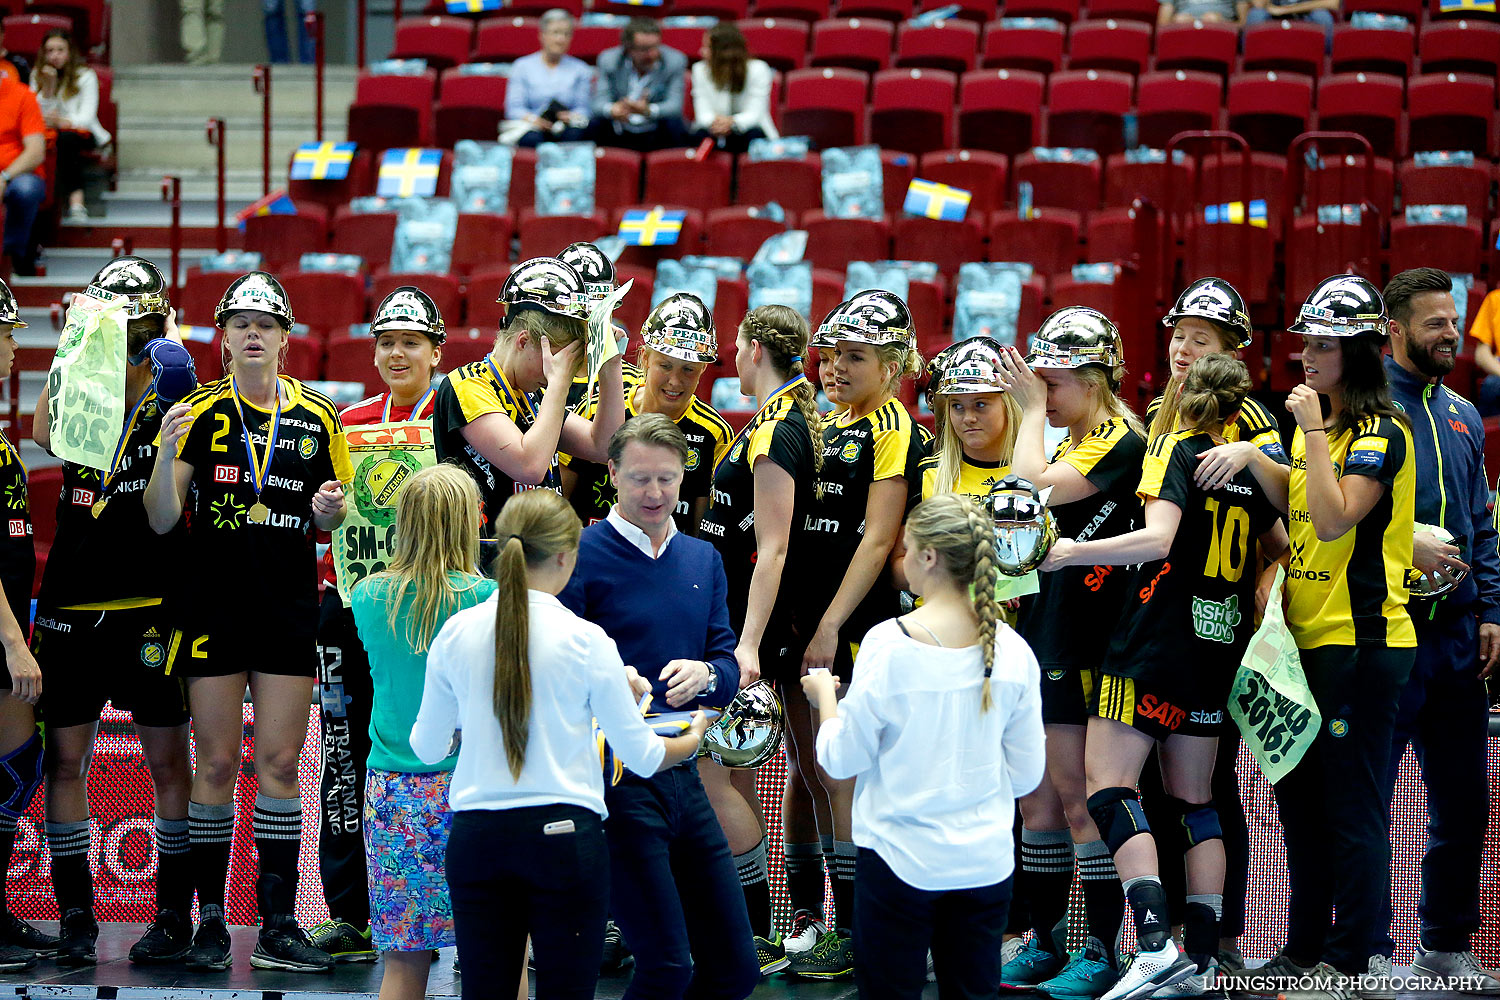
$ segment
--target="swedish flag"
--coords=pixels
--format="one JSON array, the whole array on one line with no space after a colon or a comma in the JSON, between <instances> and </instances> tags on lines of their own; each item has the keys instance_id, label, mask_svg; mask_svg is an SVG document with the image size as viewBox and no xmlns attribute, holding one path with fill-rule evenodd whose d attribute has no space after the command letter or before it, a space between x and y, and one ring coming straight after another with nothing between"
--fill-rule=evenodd
<instances>
[{"instance_id":1,"label":"swedish flag","mask_svg":"<svg viewBox=\"0 0 1500 1000\"><path fill-rule=\"evenodd\" d=\"M1495 0L1439 0L1439 13L1485 12L1495 13L1497 9Z\"/></svg>"},{"instance_id":2,"label":"swedish flag","mask_svg":"<svg viewBox=\"0 0 1500 1000\"><path fill-rule=\"evenodd\" d=\"M685 217L685 212L656 208L649 210L629 210L624 213L617 232L627 245L642 246L657 246L672 245L677 242Z\"/></svg>"},{"instance_id":3,"label":"swedish flag","mask_svg":"<svg viewBox=\"0 0 1500 1000\"><path fill-rule=\"evenodd\" d=\"M310 142L301 144L294 153L290 174L291 180L341 180L346 178L356 150L356 142Z\"/></svg>"},{"instance_id":4,"label":"swedish flag","mask_svg":"<svg viewBox=\"0 0 1500 1000\"><path fill-rule=\"evenodd\" d=\"M380 165L376 194L382 197L429 197L435 194L441 163L442 152L437 149L405 148L385 150Z\"/></svg>"},{"instance_id":5,"label":"swedish flag","mask_svg":"<svg viewBox=\"0 0 1500 1000\"><path fill-rule=\"evenodd\" d=\"M446 8L449 14L477 13L503 9L504 4L501 0L446 0Z\"/></svg>"},{"instance_id":6,"label":"swedish flag","mask_svg":"<svg viewBox=\"0 0 1500 1000\"><path fill-rule=\"evenodd\" d=\"M938 220L953 221L963 221L971 200L971 192L941 183L917 178L910 182L903 208L906 213Z\"/></svg>"},{"instance_id":7,"label":"swedish flag","mask_svg":"<svg viewBox=\"0 0 1500 1000\"><path fill-rule=\"evenodd\" d=\"M1243 202L1230 203L1204 206L1204 222L1210 224L1242 224L1246 222L1245 213L1245 206ZM1267 228L1268 224L1266 200L1256 199L1249 202L1249 225L1259 228Z\"/></svg>"}]
</instances>

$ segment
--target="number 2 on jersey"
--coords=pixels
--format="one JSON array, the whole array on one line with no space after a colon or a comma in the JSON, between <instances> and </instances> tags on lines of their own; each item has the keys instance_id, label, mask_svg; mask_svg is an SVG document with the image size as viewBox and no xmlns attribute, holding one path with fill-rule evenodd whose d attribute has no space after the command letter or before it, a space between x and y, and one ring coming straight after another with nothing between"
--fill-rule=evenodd
<instances>
[{"instance_id":1,"label":"number 2 on jersey","mask_svg":"<svg viewBox=\"0 0 1500 1000\"><path fill-rule=\"evenodd\" d=\"M1214 498L1205 498L1205 511L1210 515L1208 552L1204 572L1205 578L1218 576L1231 583L1236 582L1242 577L1247 560L1249 543L1250 523L1248 512L1237 506L1228 506L1221 523L1220 512L1220 502Z\"/></svg>"}]
</instances>

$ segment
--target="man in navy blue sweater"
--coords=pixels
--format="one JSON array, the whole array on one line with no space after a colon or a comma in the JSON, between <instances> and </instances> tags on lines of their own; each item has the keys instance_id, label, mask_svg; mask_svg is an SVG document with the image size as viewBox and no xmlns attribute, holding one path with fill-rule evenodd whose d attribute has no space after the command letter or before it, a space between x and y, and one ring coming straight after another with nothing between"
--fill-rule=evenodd
<instances>
[{"instance_id":1,"label":"man in navy blue sweater","mask_svg":"<svg viewBox=\"0 0 1500 1000\"><path fill-rule=\"evenodd\" d=\"M653 703L675 710L725 707L737 693L739 672L726 602L727 583L720 556L710 543L678 533L673 518L689 448L682 431L663 414L644 414L627 421L609 442L609 471L619 499L606 518L583 531L575 572L559 600L579 615L602 626L618 646L622 658L653 684ZM628 774L606 793L606 835L611 857L611 911L636 957L636 970L624 1000L744 1000L761 978L749 920L730 848L691 760L647 779Z\"/></svg>"}]
</instances>

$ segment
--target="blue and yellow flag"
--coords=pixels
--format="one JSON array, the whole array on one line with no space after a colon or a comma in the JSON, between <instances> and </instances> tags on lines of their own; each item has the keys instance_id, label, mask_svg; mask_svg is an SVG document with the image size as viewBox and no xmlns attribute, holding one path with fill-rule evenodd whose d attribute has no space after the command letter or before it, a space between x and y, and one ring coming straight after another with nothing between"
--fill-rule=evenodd
<instances>
[{"instance_id":1,"label":"blue and yellow flag","mask_svg":"<svg viewBox=\"0 0 1500 1000\"><path fill-rule=\"evenodd\" d=\"M1497 9L1495 0L1439 0L1439 13L1485 12L1494 14Z\"/></svg>"},{"instance_id":2,"label":"blue and yellow flag","mask_svg":"<svg viewBox=\"0 0 1500 1000\"><path fill-rule=\"evenodd\" d=\"M429 197L435 194L440 170L442 153L440 149L406 148L385 150L380 164L376 194L382 197Z\"/></svg>"},{"instance_id":3,"label":"blue and yellow flag","mask_svg":"<svg viewBox=\"0 0 1500 1000\"><path fill-rule=\"evenodd\" d=\"M630 210L625 212L618 229L618 234L627 245L642 246L659 246L672 245L677 242L685 217L685 212L656 208L649 210Z\"/></svg>"},{"instance_id":4,"label":"blue and yellow flag","mask_svg":"<svg viewBox=\"0 0 1500 1000\"><path fill-rule=\"evenodd\" d=\"M446 11L451 14L477 13L500 10L504 7L503 0L446 0Z\"/></svg>"},{"instance_id":5,"label":"blue and yellow flag","mask_svg":"<svg viewBox=\"0 0 1500 1000\"><path fill-rule=\"evenodd\" d=\"M292 162L290 180L341 180L347 177L356 149L356 142L310 142L301 144L295 152Z\"/></svg>"},{"instance_id":6,"label":"blue and yellow flag","mask_svg":"<svg viewBox=\"0 0 1500 1000\"><path fill-rule=\"evenodd\" d=\"M945 221L961 221L965 218L971 199L971 192L941 183L917 178L910 182L903 207L905 213Z\"/></svg>"},{"instance_id":7,"label":"blue and yellow flag","mask_svg":"<svg viewBox=\"0 0 1500 1000\"><path fill-rule=\"evenodd\" d=\"M1245 214L1245 206L1243 202L1232 202L1230 203L1204 206L1204 222L1210 224L1242 224L1246 221ZM1267 228L1268 224L1266 200L1256 199L1249 203L1249 225L1259 228Z\"/></svg>"},{"instance_id":8,"label":"blue and yellow flag","mask_svg":"<svg viewBox=\"0 0 1500 1000\"><path fill-rule=\"evenodd\" d=\"M240 229L244 230L246 220L251 217L278 214L297 214L295 204L284 189L278 189L240 210L235 217Z\"/></svg>"}]
</instances>

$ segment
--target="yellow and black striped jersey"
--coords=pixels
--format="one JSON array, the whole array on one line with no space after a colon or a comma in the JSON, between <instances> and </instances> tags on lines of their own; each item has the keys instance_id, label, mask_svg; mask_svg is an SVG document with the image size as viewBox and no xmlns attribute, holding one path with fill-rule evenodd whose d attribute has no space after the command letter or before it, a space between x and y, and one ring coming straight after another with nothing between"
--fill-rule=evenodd
<instances>
[{"instance_id":1,"label":"yellow and black striped jersey","mask_svg":"<svg viewBox=\"0 0 1500 1000\"><path fill-rule=\"evenodd\" d=\"M194 468L188 522L188 557L198 570L179 574L168 600L174 625L184 630L239 638L262 638L281 616L317 615L317 576L311 499L325 481L351 482L353 475L347 444L335 403L289 376L278 379L283 400L263 489L257 502L245 430L258 456L265 456L273 413L240 398L238 407L229 377L199 388L183 399L193 419L189 429L178 442L177 457ZM258 502L270 509L263 523L251 520L251 509ZM270 617L253 614L256 608L266 608ZM275 595L271 605L263 604L268 595Z\"/></svg>"},{"instance_id":2,"label":"yellow and black striped jersey","mask_svg":"<svg viewBox=\"0 0 1500 1000\"><path fill-rule=\"evenodd\" d=\"M913 420L913 434L908 450L908 458L904 473L907 485L908 496L905 513L908 514L923 498L921 491L922 476L921 465L933 452L935 438L932 432L919 422Z\"/></svg>"},{"instance_id":3,"label":"yellow and black striped jersey","mask_svg":"<svg viewBox=\"0 0 1500 1000\"><path fill-rule=\"evenodd\" d=\"M435 452L438 462L452 461L469 472L479 487L483 508L482 536L493 537L493 523L509 497L524 490L541 487L560 492L558 461L555 455L545 476L539 483L518 483L486 458L462 436L464 428L484 416L496 413L505 415L524 434L535 423L536 411L533 400L510 384L497 364L487 357L454 370L437 387L433 415Z\"/></svg>"},{"instance_id":4,"label":"yellow and black striped jersey","mask_svg":"<svg viewBox=\"0 0 1500 1000\"><path fill-rule=\"evenodd\" d=\"M926 499L943 492L954 492L981 502L987 499L991 489L1010 473L1010 466L1004 463L975 460L965 456L961 460L957 482L952 489L940 489L937 482L940 455L934 453L920 462L920 480L921 499Z\"/></svg>"},{"instance_id":5,"label":"yellow and black striped jersey","mask_svg":"<svg viewBox=\"0 0 1500 1000\"><path fill-rule=\"evenodd\" d=\"M1260 402L1246 396L1236 419L1224 428L1223 436L1226 442L1248 441L1281 465L1287 465L1289 461L1283 445L1278 423L1274 417ZM1162 397L1157 397L1148 407L1144 425L1149 428L1152 424L1162 403Z\"/></svg>"},{"instance_id":6,"label":"yellow and black striped jersey","mask_svg":"<svg viewBox=\"0 0 1500 1000\"><path fill-rule=\"evenodd\" d=\"M0 431L0 515L4 518L5 528L0 545L0 586L4 586L5 598L23 631L30 620L33 579L35 574L35 554L33 542L33 525L29 509L27 472L18 451Z\"/></svg>"},{"instance_id":7,"label":"yellow and black striped jersey","mask_svg":"<svg viewBox=\"0 0 1500 1000\"><path fill-rule=\"evenodd\" d=\"M1294 435L1289 490L1290 565L1287 572L1287 624L1300 649L1332 645L1376 644L1392 647L1416 646L1415 630L1406 609L1405 572L1412 562L1415 485L1416 474L1410 433L1404 422L1381 416L1362 421L1355 430L1327 437L1336 477L1357 475L1375 478L1387 488L1369 513L1337 540L1318 540L1307 506L1306 442L1300 427Z\"/></svg>"}]
</instances>

